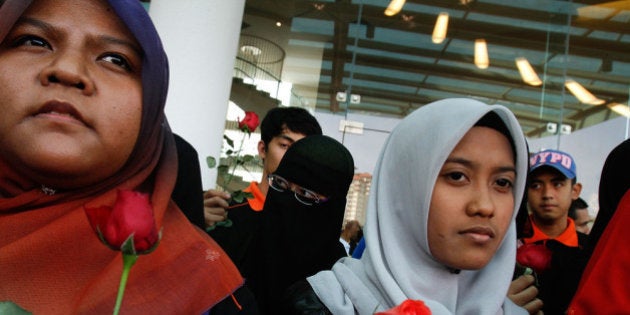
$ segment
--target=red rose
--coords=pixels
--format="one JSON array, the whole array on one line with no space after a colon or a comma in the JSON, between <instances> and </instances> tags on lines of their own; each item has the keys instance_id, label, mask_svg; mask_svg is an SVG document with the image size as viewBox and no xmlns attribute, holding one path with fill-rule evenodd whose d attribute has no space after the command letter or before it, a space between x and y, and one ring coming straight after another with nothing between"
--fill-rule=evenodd
<instances>
[{"instance_id":1,"label":"red rose","mask_svg":"<svg viewBox=\"0 0 630 315\"><path fill-rule=\"evenodd\" d=\"M148 196L150 195L130 190L118 190L117 199L113 207L108 206L104 206L92 208L84 207L87 217L92 227L96 232L103 243L115 250L120 250L127 254L133 254L147 252L153 250L159 240L159 234L157 230L152 207ZM135 252L126 252L123 246L130 237L132 237Z\"/></svg>"},{"instance_id":2,"label":"red rose","mask_svg":"<svg viewBox=\"0 0 630 315\"><path fill-rule=\"evenodd\" d=\"M259 123L259 119L258 115L254 112L250 111L246 111L243 120L239 120L239 126L238 124L239 129L244 131L248 133L248 134L252 132L258 127Z\"/></svg>"},{"instance_id":3,"label":"red rose","mask_svg":"<svg viewBox=\"0 0 630 315\"><path fill-rule=\"evenodd\" d=\"M379 312L374 315L430 315L431 313L430 309L425 305L423 301L418 300L414 300L408 299L403 302L399 305L393 308L383 312Z\"/></svg>"},{"instance_id":4,"label":"red rose","mask_svg":"<svg viewBox=\"0 0 630 315\"><path fill-rule=\"evenodd\" d=\"M528 243L520 246L517 250L517 258L516 256L517 263L523 266L531 268L538 274L542 274L545 271L551 267L552 254L551 250L547 248L545 244Z\"/></svg>"}]
</instances>

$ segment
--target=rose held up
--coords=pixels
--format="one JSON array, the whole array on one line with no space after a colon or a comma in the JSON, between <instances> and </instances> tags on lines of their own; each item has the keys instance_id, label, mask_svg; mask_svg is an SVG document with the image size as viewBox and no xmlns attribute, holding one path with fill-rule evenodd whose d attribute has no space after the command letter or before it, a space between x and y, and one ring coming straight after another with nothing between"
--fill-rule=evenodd
<instances>
[{"instance_id":1,"label":"rose held up","mask_svg":"<svg viewBox=\"0 0 630 315\"><path fill-rule=\"evenodd\" d=\"M237 121L240 123L238 125L239 129L249 134L249 133L253 132L258 126L259 124L259 119L258 115L254 112L250 111L246 111L245 113L245 117L241 120Z\"/></svg>"},{"instance_id":2,"label":"rose held up","mask_svg":"<svg viewBox=\"0 0 630 315\"><path fill-rule=\"evenodd\" d=\"M85 207L85 212L92 227L96 232L103 243L114 250L122 251L126 254L132 254L143 253L151 251L156 247L160 237L156 225L152 207L148 196L150 195L130 190L118 190L117 199L113 207L107 206L93 207L95 208ZM127 252L125 243L131 236L133 239L133 252Z\"/></svg>"},{"instance_id":3,"label":"rose held up","mask_svg":"<svg viewBox=\"0 0 630 315\"><path fill-rule=\"evenodd\" d=\"M551 250L547 248L545 244L539 244L531 243L529 244L525 244L521 246L517 249L517 258L516 256L517 263L523 266L532 268L537 274L541 274L551 267L552 254Z\"/></svg>"}]
</instances>

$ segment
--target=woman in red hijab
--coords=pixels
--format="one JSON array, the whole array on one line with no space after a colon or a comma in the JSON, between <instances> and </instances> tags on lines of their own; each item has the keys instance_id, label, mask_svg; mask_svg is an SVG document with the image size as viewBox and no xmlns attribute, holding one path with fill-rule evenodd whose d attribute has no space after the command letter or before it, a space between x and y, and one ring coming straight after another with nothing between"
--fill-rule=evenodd
<instances>
[{"instance_id":1,"label":"woman in red hijab","mask_svg":"<svg viewBox=\"0 0 630 315\"><path fill-rule=\"evenodd\" d=\"M630 193L630 140L625 140L610 152L603 167L600 179L599 194L599 202L600 208L593 227L589 236L587 249L592 251L591 256L583 273L577 290L567 312L568 315L589 314L626 314L630 309L630 272L628 268L630 261L630 252L627 245L630 238Z\"/></svg>"},{"instance_id":2,"label":"woman in red hijab","mask_svg":"<svg viewBox=\"0 0 630 315\"><path fill-rule=\"evenodd\" d=\"M158 35L145 9L138 0L34 0L6 0L0 8L0 184L0 301L10 301L35 314L105 314L113 311L122 270L121 252L110 249L100 242L85 213L85 207L114 206L118 190L132 190L149 194L155 220L163 236L154 252L141 255L131 270L122 305L123 314L177 314L228 313L239 308L243 279L225 253L201 231L192 226L171 199L177 171L177 159L174 141L163 111L168 87L168 63Z\"/></svg>"}]
</instances>

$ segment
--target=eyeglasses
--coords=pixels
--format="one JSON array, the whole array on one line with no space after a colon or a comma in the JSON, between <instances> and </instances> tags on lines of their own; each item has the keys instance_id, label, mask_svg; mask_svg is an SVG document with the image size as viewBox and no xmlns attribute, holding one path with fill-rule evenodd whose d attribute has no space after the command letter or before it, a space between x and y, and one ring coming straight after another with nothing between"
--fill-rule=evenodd
<instances>
[{"instance_id":1,"label":"eyeglasses","mask_svg":"<svg viewBox=\"0 0 630 315\"><path fill-rule=\"evenodd\" d=\"M268 182L270 187L277 191L282 192L289 190L293 192L296 199L301 203L309 206L314 204L318 204L326 202L328 198L311 190L306 189L285 179L278 175L272 174L268 176Z\"/></svg>"}]
</instances>

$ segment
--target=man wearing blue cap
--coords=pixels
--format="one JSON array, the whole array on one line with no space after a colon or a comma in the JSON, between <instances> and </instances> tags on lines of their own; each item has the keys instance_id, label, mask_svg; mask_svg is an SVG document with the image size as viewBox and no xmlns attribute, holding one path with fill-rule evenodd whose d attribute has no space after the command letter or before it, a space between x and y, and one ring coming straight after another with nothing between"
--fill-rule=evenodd
<instances>
[{"instance_id":1,"label":"man wearing blue cap","mask_svg":"<svg viewBox=\"0 0 630 315\"><path fill-rule=\"evenodd\" d=\"M525 239L525 242L533 242L543 239L555 239L568 246L578 246L578 241L573 220L568 218L568 212L573 201L579 197L582 187L576 178L576 165L574 159L567 153L555 150L544 150L533 155L530 159L530 169L528 185L528 203L530 208L534 234L531 238Z\"/></svg>"},{"instance_id":2,"label":"man wearing blue cap","mask_svg":"<svg viewBox=\"0 0 630 315\"><path fill-rule=\"evenodd\" d=\"M572 202L580 196L582 185L576 181L576 165L572 156L565 152L554 150L545 150L534 154L530 158L530 169L527 190L528 203L530 212L529 220L532 236L521 239L523 244L543 244L552 251L551 268L538 274L539 292L538 296L543 302L543 313L548 314L564 314L572 297L576 290L585 263L582 249L586 242L586 235L576 231L575 223L568 215Z\"/></svg>"}]
</instances>

